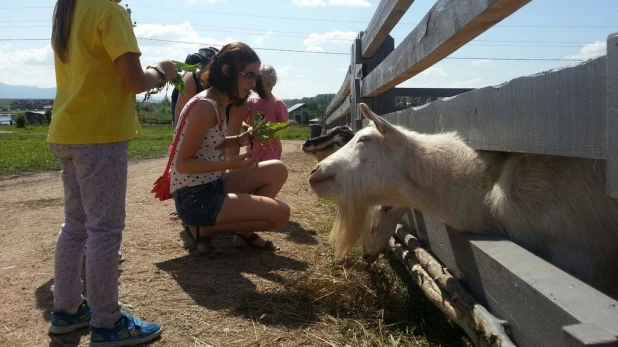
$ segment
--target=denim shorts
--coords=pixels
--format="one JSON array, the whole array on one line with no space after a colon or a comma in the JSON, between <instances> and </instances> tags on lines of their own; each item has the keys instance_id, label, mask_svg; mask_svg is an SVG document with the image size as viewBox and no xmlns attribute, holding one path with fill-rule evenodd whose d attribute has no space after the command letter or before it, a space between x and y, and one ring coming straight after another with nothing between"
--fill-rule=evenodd
<instances>
[{"instance_id":1,"label":"denim shorts","mask_svg":"<svg viewBox=\"0 0 618 347\"><path fill-rule=\"evenodd\" d=\"M175 191L172 195L174 197L176 209L179 217L185 224L201 226L211 226L215 224L218 215L222 207L226 195L223 190L223 180L220 178L217 180L206 184L188 187L184 187Z\"/></svg>"}]
</instances>

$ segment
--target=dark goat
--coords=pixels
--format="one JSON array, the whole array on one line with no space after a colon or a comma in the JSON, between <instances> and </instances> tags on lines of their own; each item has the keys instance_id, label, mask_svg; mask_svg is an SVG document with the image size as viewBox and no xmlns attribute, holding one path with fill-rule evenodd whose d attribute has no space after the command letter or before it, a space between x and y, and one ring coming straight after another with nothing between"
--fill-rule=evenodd
<instances>
[{"instance_id":1,"label":"dark goat","mask_svg":"<svg viewBox=\"0 0 618 347\"><path fill-rule=\"evenodd\" d=\"M306 141L302 146L303 152L315 156L319 162L330 155L335 152L349 142L354 136L354 132L351 127L346 125L344 126L338 126L334 128L326 134Z\"/></svg>"}]
</instances>

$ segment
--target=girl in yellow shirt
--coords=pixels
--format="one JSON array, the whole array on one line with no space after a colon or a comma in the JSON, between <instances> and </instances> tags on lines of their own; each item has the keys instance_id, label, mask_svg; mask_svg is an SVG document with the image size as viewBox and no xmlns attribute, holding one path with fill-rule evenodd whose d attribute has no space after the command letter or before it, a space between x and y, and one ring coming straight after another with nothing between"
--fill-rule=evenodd
<instances>
[{"instance_id":1,"label":"girl in yellow shirt","mask_svg":"<svg viewBox=\"0 0 618 347\"><path fill-rule=\"evenodd\" d=\"M54 307L49 332L57 334L68 333L87 326L91 326L91 346L123 346L150 341L162 333L159 324L143 322L121 310L118 301L118 254L125 225L125 203L127 183L127 154L128 142L139 134L140 128L135 109L135 95L176 78L176 66L169 60L159 62L143 70L140 61L140 53L127 10L117 4L122 0L57 0L53 16L52 45L55 55L55 68L57 91L48 137L53 153L61 162L65 204L65 218L56 244L54 286ZM83 284L80 275L86 245L86 279L88 301L82 297Z\"/></svg>"}]
</instances>

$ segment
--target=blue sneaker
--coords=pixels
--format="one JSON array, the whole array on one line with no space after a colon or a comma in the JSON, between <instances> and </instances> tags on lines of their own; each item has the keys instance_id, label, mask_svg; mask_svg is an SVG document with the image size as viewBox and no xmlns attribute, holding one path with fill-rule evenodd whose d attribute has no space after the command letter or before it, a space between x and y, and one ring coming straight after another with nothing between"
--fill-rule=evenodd
<instances>
[{"instance_id":1,"label":"blue sneaker","mask_svg":"<svg viewBox=\"0 0 618 347\"><path fill-rule=\"evenodd\" d=\"M139 319L131 316L127 313L123 311L122 316L114 328L110 329L95 328L91 326L91 339L90 346L130 346L145 343L155 339L161 334L162 330L160 326L155 323L143 322Z\"/></svg>"},{"instance_id":2,"label":"blue sneaker","mask_svg":"<svg viewBox=\"0 0 618 347\"><path fill-rule=\"evenodd\" d=\"M77 330L81 328L89 326L91 317L91 310L85 299L78 309L77 313L72 315L58 311L59 312L53 311L51 314L51 323L49 327L49 332L53 334L66 334Z\"/></svg>"}]
</instances>

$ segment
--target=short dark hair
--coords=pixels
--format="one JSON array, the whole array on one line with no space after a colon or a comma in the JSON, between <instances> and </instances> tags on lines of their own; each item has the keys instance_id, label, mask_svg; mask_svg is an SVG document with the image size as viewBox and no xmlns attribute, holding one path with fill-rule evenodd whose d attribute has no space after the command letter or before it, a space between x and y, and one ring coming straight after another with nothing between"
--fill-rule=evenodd
<instances>
[{"instance_id":1,"label":"short dark hair","mask_svg":"<svg viewBox=\"0 0 618 347\"><path fill-rule=\"evenodd\" d=\"M259 57L249 46L241 42L235 42L226 45L212 58L206 69L202 72L200 77L204 80L206 88L214 86L227 94L232 102L238 104L242 104L246 98L238 98L238 73L242 71L247 65L254 63L261 64ZM223 74L223 66L228 64L228 75Z\"/></svg>"}]
</instances>

